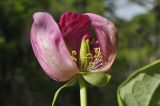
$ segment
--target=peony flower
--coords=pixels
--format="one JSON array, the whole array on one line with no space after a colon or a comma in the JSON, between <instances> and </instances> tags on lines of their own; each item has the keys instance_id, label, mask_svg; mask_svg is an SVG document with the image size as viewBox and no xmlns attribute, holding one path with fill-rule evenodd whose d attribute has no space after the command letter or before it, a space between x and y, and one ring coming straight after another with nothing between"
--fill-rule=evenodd
<instances>
[{"instance_id":1,"label":"peony flower","mask_svg":"<svg viewBox=\"0 0 160 106\"><path fill-rule=\"evenodd\" d=\"M34 23L33 21L31 32L31 42L33 50L38 61L46 74L51 78L58 81L67 81L80 72L104 72L108 70L111 66L115 58L118 45L118 37L117 30L113 23L107 19L101 16L91 13L85 13L83 14L71 12L65 12L61 17L59 23L54 20L50 14L43 12L38 12L33 15Z\"/></svg>"}]
</instances>

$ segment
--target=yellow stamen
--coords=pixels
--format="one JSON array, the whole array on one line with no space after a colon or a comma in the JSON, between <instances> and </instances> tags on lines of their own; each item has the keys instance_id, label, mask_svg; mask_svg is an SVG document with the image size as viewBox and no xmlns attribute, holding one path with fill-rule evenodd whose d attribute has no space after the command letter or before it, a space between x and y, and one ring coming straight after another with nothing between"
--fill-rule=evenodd
<instances>
[{"instance_id":1,"label":"yellow stamen","mask_svg":"<svg viewBox=\"0 0 160 106\"><path fill-rule=\"evenodd\" d=\"M77 62L77 57L76 59L77 52L74 50L73 49L71 57L73 61Z\"/></svg>"},{"instance_id":2,"label":"yellow stamen","mask_svg":"<svg viewBox=\"0 0 160 106\"><path fill-rule=\"evenodd\" d=\"M100 50L100 46L99 48L94 48L95 55L94 53L93 60L95 61L91 61L89 66L88 69L91 70L95 69L102 65L102 54Z\"/></svg>"},{"instance_id":3,"label":"yellow stamen","mask_svg":"<svg viewBox=\"0 0 160 106\"><path fill-rule=\"evenodd\" d=\"M94 58L100 58L98 59L102 60L102 54L100 50L100 46L99 48L94 48L94 52L95 52Z\"/></svg>"},{"instance_id":4,"label":"yellow stamen","mask_svg":"<svg viewBox=\"0 0 160 106\"><path fill-rule=\"evenodd\" d=\"M99 46L98 48L94 48L94 56L92 53L88 53L84 56L86 57L81 57L85 59L85 63L84 67L88 69L88 70L92 70L97 68L101 66L102 64L102 54ZM77 53L74 49L71 53L72 54L71 57L73 61L77 62Z\"/></svg>"},{"instance_id":5,"label":"yellow stamen","mask_svg":"<svg viewBox=\"0 0 160 106\"><path fill-rule=\"evenodd\" d=\"M86 55L87 61L89 64L90 65L94 64L93 63L93 59L94 59L91 53L87 53Z\"/></svg>"}]
</instances>

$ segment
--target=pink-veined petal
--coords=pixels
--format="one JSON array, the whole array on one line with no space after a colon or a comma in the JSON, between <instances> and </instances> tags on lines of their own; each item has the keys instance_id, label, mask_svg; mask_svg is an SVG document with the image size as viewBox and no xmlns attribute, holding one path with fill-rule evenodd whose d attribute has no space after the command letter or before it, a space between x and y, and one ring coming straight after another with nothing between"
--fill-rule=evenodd
<instances>
[{"instance_id":1,"label":"pink-veined petal","mask_svg":"<svg viewBox=\"0 0 160 106\"><path fill-rule=\"evenodd\" d=\"M71 58L71 56L65 45L61 32L57 24L53 18L52 17L52 16L47 13L42 12L38 12L33 15L34 23L32 24L31 35L31 42L33 49L38 61L45 72L48 76L55 80L60 81L64 81L68 80L75 75L78 71L78 69L75 63Z\"/></svg>"},{"instance_id":2,"label":"pink-veined petal","mask_svg":"<svg viewBox=\"0 0 160 106\"><path fill-rule=\"evenodd\" d=\"M118 47L118 38L117 29L113 23L107 19L101 16L91 13L84 13L89 16L92 24L94 28L96 35L97 38L100 45L101 50L103 55L103 62L104 60L103 64L104 64L102 68L101 67L100 71L107 71L111 66L116 56L116 52ZM93 71L95 71L94 69Z\"/></svg>"}]
</instances>

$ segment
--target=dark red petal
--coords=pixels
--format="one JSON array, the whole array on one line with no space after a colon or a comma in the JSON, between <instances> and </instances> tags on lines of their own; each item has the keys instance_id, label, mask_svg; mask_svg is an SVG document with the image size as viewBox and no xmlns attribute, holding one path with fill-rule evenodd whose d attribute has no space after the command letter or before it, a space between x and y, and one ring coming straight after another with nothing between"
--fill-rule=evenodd
<instances>
[{"instance_id":1,"label":"dark red petal","mask_svg":"<svg viewBox=\"0 0 160 106\"><path fill-rule=\"evenodd\" d=\"M90 22L91 24L89 17L87 15L78 13L70 12L65 12L61 17L59 22L59 26L61 30L63 37L67 46L70 51L72 50L76 50L79 55L79 53L80 46L82 39L82 37L85 35L90 35Z\"/></svg>"}]
</instances>

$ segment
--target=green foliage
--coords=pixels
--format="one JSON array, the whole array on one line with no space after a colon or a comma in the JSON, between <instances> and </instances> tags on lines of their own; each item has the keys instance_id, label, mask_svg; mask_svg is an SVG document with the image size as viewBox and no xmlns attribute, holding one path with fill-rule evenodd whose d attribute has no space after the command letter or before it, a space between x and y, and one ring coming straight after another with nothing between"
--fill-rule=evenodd
<instances>
[{"instance_id":1,"label":"green foliage","mask_svg":"<svg viewBox=\"0 0 160 106\"><path fill-rule=\"evenodd\" d=\"M121 85L118 90L118 98L119 106L159 106L160 99L157 99L159 96L158 92L160 92L160 88L159 90L160 84L160 60L158 60L138 70L129 76L129 78L122 84Z\"/></svg>"},{"instance_id":2,"label":"green foliage","mask_svg":"<svg viewBox=\"0 0 160 106\"><path fill-rule=\"evenodd\" d=\"M140 63L145 60L154 53L156 48L156 44L157 44L154 39L156 39L157 34L155 34L155 15L152 13L147 13L149 14L144 14L137 16L130 22L123 25L124 29L123 27L120 32L121 37L120 35L121 42L122 42L120 46L120 51L121 49L120 55L125 58L130 62L135 65ZM132 56L132 57L130 56L131 54Z\"/></svg>"},{"instance_id":3,"label":"green foliage","mask_svg":"<svg viewBox=\"0 0 160 106\"><path fill-rule=\"evenodd\" d=\"M84 11L88 12L95 13L102 15L103 15L103 14L105 11L104 5L104 1L102 0L87 0L87 4L89 5L86 6L86 10ZM97 4L98 4L98 5L97 6Z\"/></svg>"}]
</instances>

